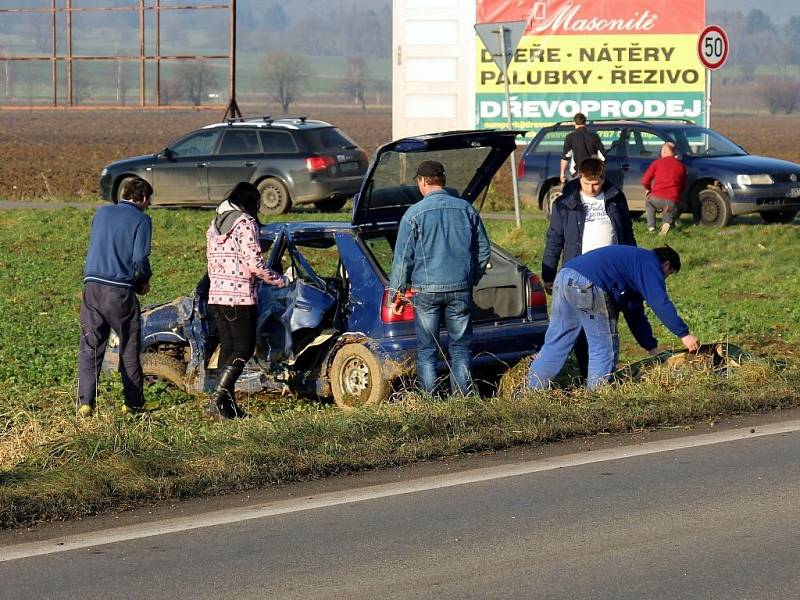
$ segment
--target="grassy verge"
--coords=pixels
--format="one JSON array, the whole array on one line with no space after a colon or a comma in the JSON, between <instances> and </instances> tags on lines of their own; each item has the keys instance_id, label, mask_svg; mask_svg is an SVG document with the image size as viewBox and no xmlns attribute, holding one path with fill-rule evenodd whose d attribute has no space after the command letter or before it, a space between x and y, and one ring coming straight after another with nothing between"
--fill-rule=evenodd
<instances>
[{"instance_id":1,"label":"grassy verge","mask_svg":"<svg viewBox=\"0 0 800 600\"><path fill-rule=\"evenodd\" d=\"M800 294L795 255L797 226L762 226L754 219L720 231L687 226L668 239L682 253L684 269L667 283L680 311L703 342L728 340L755 352L789 359L789 368L780 372L766 364L749 364L725 379L702 373L653 372L648 379L595 392L565 391L438 402L408 394L402 402L344 415L328 406L294 399L245 398L243 404L254 417L243 422L218 424L200 418L200 400L156 385L148 387L147 398L161 408L141 419L125 420L117 409L121 396L118 377L103 379L98 417L76 422L73 412L82 263L92 211L66 209L57 211L12 210L0 213L0 527L87 514L95 511L152 502L239 490L274 482L286 482L357 469L371 468L466 451L689 422L739 412L759 411L798 405L800 382L797 353L800 343ZM167 301L191 289L204 268L204 231L210 215L207 211L152 211L155 228L153 258L155 277L149 302ZM508 222L488 222L489 236L538 271L546 223L533 219L517 230ZM623 361L642 357L623 325ZM656 334L665 347L678 344L653 318ZM652 247L662 242L635 225L641 245Z\"/></svg>"}]
</instances>

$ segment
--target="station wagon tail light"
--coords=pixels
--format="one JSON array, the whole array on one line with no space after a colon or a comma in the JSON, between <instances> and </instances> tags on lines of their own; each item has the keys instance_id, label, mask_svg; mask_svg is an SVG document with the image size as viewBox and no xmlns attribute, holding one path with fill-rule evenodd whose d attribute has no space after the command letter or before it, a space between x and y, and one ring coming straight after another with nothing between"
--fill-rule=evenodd
<instances>
[{"instance_id":1,"label":"station wagon tail light","mask_svg":"<svg viewBox=\"0 0 800 600\"><path fill-rule=\"evenodd\" d=\"M546 306L547 304L546 294L539 278L536 274L531 274L528 278L528 306L532 308L537 307Z\"/></svg>"},{"instance_id":2,"label":"station wagon tail light","mask_svg":"<svg viewBox=\"0 0 800 600\"><path fill-rule=\"evenodd\" d=\"M414 292L407 290L404 295L408 303L404 305L399 315L393 312L390 303L393 298L390 298L390 290L386 288L383 295L381 306L381 320L385 323L392 323L414 321L414 310L411 302Z\"/></svg>"},{"instance_id":3,"label":"station wagon tail light","mask_svg":"<svg viewBox=\"0 0 800 600\"><path fill-rule=\"evenodd\" d=\"M306 158L306 167L309 172L318 172L327 170L327 168L336 164L336 159L331 156L316 156L312 157Z\"/></svg>"},{"instance_id":4,"label":"station wagon tail light","mask_svg":"<svg viewBox=\"0 0 800 600\"><path fill-rule=\"evenodd\" d=\"M525 169L524 154L520 159L517 165L517 176L519 179L524 178L525 174Z\"/></svg>"}]
</instances>

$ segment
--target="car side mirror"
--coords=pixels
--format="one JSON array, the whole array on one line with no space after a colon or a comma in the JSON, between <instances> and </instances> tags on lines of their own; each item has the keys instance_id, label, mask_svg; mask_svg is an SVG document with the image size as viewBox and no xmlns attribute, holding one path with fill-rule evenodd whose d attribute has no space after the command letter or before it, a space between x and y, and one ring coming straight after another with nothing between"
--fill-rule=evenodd
<instances>
[{"instance_id":1,"label":"car side mirror","mask_svg":"<svg viewBox=\"0 0 800 600\"><path fill-rule=\"evenodd\" d=\"M162 150L161 155L166 159L170 160L175 156L174 151L172 151L169 147L166 147Z\"/></svg>"}]
</instances>

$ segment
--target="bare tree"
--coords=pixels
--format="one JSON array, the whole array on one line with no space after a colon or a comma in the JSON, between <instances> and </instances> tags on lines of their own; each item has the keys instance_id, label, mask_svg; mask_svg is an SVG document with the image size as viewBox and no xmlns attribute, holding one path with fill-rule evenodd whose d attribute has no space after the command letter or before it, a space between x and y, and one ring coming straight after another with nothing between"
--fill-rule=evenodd
<instances>
[{"instance_id":1,"label":"bare tree","mask_svg":"<svg viewBox=\"0 0 800 600\"><path fill-rule=\"evenodd\" d=\"M181 61L176 70L175 79L181 95L188 100L195 106L199 106L211 87L212 88L216 83L217 79L217 75L208 63L201 61Z\"/></svg>"},{"instance_id":2,"label":"bare tree","mask_svg":"<svg viewBox=\"0 0 800 600\"><path fill-rule=\"evenodd\" d=\"M800 83L796 80L787 79L780 77L767 77L761 79L758 91L761 97L767 105L770 114L776 114L780 112L787 114L791 114L797 106L800 95Z\"/></svg>"},{"instance_id":3,"label":"bare tree","mask_svg":"<svg viewBox=\"0 0 800 600\"><path fill-rule=\"evenodd\" d=\"M265 59L264 74L271 93L275 100L280 103L284 114L288 113L288 108L299 97L299 90L308 78L309 69L305 59L301 56L278 51L269 53Z\"/></svg>"},{"instance_id":4,"label":"bare tree","mask_svg":"<svg viewBox=\"0 0 800 600\"><path fill-rule=\"evenodd\" d=\"M345 90L353 98L355 102L361 105L362 111L366 112L366 91L369 80L367 74L367 66L365 60L361 57L352 57L348 59L349 69L347 78L344 83Z\"/></svg>"}]
</instances>

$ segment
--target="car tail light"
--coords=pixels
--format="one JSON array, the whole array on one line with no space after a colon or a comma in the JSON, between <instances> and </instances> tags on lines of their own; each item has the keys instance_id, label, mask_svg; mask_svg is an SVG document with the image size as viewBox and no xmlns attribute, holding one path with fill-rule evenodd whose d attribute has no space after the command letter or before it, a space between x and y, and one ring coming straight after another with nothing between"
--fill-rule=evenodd
<instances>
[{"instance_id":1,"label":"car tail light","mask_svg":"<svg viewBox=\"0 0 800 600\"><path fill-rule=\"evenodd\" d=\"M306 167L309 172L318 172L327 170L327 168L336 164L336 159L331 156L315 156L306 158Z\"/></svg>"},{"instance_id":2,"label":"car tail light","mask_svg":"<svg viewBox=\"0 0 800 600\"><path fill-rule=\"evenodd\" d=\"M525 174L525 164L524 159L525 161L524 154L520 159L517 165L517 175L518 179L520 179L524 178Z\"/></svg>"},{"instance_id":3,"label":"car tail light","mask_svg":"<svg viewBox=\"0 0 800 600\"><path fill-rule=\"evenodd\" d=\"M404 296L408 302L402 308L399 315L393 312L390 303L393 299L389 297L390 291L387 287L383 295L381 307L381 320L385 323L391 323L413 321L414 317L414 310L411 302L414 292L409 290L405 292Z\"/></svg>"},{"instance_id":4,"label":"car tail light","mask_svg":"<svg viewBox=\"0 0 800 600\"><path fill-rule=\"evenodd\" d=\"M531 308L545 306L546 308L547 303L546 294L539 278L536 274L531 274L528 278L528 307Z\"/></svg>"}]
</instances>

